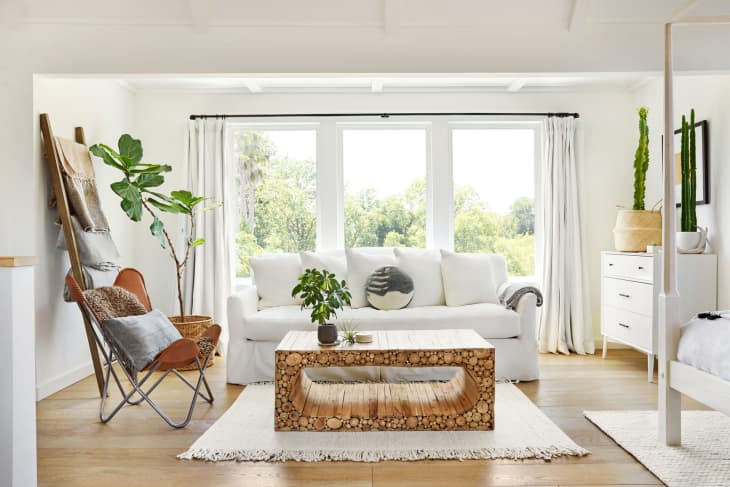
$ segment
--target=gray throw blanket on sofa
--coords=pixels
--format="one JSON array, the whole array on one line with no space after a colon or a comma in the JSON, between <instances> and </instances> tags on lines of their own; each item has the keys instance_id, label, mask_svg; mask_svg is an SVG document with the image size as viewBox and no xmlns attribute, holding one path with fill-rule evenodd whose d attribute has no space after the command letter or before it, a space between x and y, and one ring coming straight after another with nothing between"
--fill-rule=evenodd
<instances>
[{"instance_id":1,"label":"gray throw blanket on sofa","mask_svg":"<svg viewBox=\"0 0 730 487\"><path fill-rule=\"evenodd\" d=\"M537 299L537 306L540 307L543 302L543 297L541 291L535 286L528 283L507 283L502 285L498 291L498 296L500 303L504 305L506 309L515 310L521 298L527 294L534 294Z\"/></svg>"}]
</instances>

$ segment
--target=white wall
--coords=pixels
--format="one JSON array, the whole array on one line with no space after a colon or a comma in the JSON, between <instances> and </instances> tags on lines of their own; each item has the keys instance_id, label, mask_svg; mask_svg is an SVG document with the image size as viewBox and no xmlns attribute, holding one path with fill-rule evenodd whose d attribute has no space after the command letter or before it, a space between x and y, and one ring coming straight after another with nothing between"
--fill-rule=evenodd
<instances>
[{"instance_id":1,"label":"white wall","mask_svg":"<svg viewBox=\"0 0 730 487\"><path fill-rule=\"evenodd\" d=\"M730 179L726 162L730 157L730 75L708 75L706 76L679 76L675 78L674 95L675 129L681 127L681 114L689 115L690 109L694 107L697 121L708 120L709 133L710 195L710 204L697 206L698 225L709 228L710 250L718 254L718 309L730 309L730 277L722 270L730 268L730 220L722 215L730 214L730 196L725 189ZM650 144L650 170L647 182L647 202L659 200L662 194L661 180L662 156L661 136L663 132L663 85L661 80L655 80L637 92L635 97L637 106L644 105L649 108Z\"/></svg>"},{"instance_id":2,"label":"white wall","mask_svg":"<svg viewBox=\"0 0 730 487\"><path fill-rule=\"evenodd\" d=\"M38 120L39 113L48 113L55 135L73 139L75 126L84 126L87 144L104 142L114 146L120 134L131 130L133 102L133 94L116 81L87 79L81 80L37 78L34 91L35 151L33 162L36 169L32 193L35 205L34 232L39 263L36 269L36 312L37 396L42 398L92 373L89 353L81 315L76 305L62 301L63 280L69 266L67 253L54 247L59 229L54 224L58 214L47 206L50 182L46 163L42 156ZM108 188L111 182L120 179L117 173L96 159L95 168L102 206L109 221L112 235L123 257L133 261L132 224L119 207L118 198Z\"/></svg>"},{"instance_id":3,"label":"white wall","mask_svg":"<svg viewBox=\"0 0 730 487\"><path fill-rule=\"evenodd\" d=\"M575 111L580 112L577 139L581 206L595 330L598 337L599 323L600 284L599 252L613 247L612 231L617 204L631 205L635 107L632 94L627 91L591 91L501 94L286 94L224 94L139 92L135 98L135 136L142 139L145 149L145 158L151 161L171 163L177 168L168 182L184 184L185 130L189 115L195 113L293 113L419 111ZM169 264L145 228L138 226L138 244L143 251L137 254L137 263L146 276L152 299L161 307L168 310L174 295Z\"/></svg>"}]
</instances>

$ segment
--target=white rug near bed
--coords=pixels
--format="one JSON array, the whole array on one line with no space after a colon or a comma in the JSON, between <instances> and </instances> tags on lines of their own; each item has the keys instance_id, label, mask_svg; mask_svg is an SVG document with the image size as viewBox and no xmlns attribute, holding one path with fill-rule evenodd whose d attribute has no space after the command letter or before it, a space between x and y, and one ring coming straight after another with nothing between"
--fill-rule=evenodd
<instances>
[{"instance_id":1,"label":"white rug near bed","mask_svg":"<svg viewBox=\"0 0 730 487\"><path fill-rule=\"evenodd\" d=\"M682 447L668 447L659 443L657 435L657 411L585 411L585 416L640 462L662 481L671 487L725 487L730 485L730 417L715 411L682 411Z\"/></svg>"},{"instance_id":2,"label":"white rug near bed","mask_svg":"<svg viewBox=\"0 0 730 487\"><path fill-rule=\"evenodd\" d=\"M378 432L274 432L273 408L274 392L272 384L248 386L225 414L184 453L177 457L183 459L200 459L210 461L236 460L241 461L323 461L327 460L372 462L383 460L530 458L551 458L563 455L585 455L590 453L576 444L542 413L521 391L511 384L498 384L496 388L495 414L496 428L492 431Z\"/></svg>"}]
</instances>

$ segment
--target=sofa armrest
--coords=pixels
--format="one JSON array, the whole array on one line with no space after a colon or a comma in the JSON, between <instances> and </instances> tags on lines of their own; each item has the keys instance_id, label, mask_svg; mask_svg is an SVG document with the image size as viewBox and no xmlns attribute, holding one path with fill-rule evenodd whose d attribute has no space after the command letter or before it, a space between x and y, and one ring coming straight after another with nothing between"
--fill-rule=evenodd
<instances>
[{"instance_id":1,"label":"sofa armrest","mask_svg":"<svg viewBox=\"0 0 730 487\"><path fill-rule=\"evenodd\" d=\"M520 317L520 325L521 333L520 338L526 340L537 341L537 296L533 294L525 294L520 300L515 310Z\"/></svg>"},{"instance_id":2,"label":"sofa armrest","mask_svg":"<svg viewBox=\"0 0 730 487\"><path fill-rule=\"evenodd\" d=\"M240 292L229 296L227 303L228 324L230 332L230 337L231 341L245 338L245 325L247 317L258 312L258 296L256 286L244 286Z\"/></svg>"}]
</instances>

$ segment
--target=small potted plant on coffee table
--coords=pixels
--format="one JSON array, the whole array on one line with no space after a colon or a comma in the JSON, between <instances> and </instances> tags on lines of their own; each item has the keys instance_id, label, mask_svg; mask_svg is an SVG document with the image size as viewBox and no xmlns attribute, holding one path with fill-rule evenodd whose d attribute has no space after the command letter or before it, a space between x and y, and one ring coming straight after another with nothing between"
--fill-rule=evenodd
<instances>
[{"instance_id":1,"label":"small potted plant on coffee table","mask_svg":"<svg viewBox=\"0 0 730 487\"><path fill-rule=\"evenodd\" d=\"M300 297L303 301L300 309L311 308L311 321L318 324L318 339L321 345L329 345L337 343L338 335L336 324L327 322L333 317L337 317L337 310L341 310L346 305L350 305L351 299L351 294L344 280L338 281L334 275L326 270L306 269L304 273L299 276L298 283L292 290L292 297Z\"/></svg>"}]
</instances>

